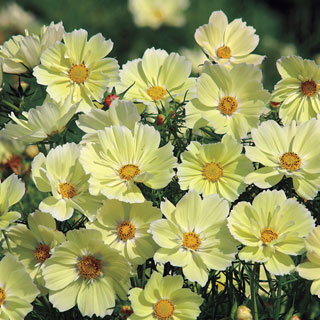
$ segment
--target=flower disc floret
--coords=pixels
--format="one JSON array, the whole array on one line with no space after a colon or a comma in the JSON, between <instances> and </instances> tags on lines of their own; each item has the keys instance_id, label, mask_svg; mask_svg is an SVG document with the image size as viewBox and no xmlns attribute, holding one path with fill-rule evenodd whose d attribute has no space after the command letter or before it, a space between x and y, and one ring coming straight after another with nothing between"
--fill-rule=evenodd
<instances>
[{"instance_id":1,"label":"flower disc floret","mask_svg":"<svg viewBox=\"0 0 320 320\"><path fill-rule=\"evenodd\" d=\"M79 84L80 83L84 83L84 82L88 77L88 70L85 64L76 64L72 66L72 68L68 71L70 79L75 82Z\"/></svg>"},{"instance_id":2,"label":"flower disc floret","mask_svg":"<svg viewBox=\"0 0 320 320\"><path fill-rule=\"evenodd\" d=\"M237 110L238 104L237 100L233 97L227 96L221 99L219 103L218 108L221 112L222 113L226 115L231 115Z\"/></svg>"},{"instance_id":3,"label":"flower disc floret","mask_svg":"<svg viewBox=\"0 0 320 320\"><path fill-rule=\"evenodd\" d=\"M128 181L132 180L136 175L140 174L141 171L140 170L138 166L132 164L128 164L123 166L118 170L119 175L121 179L124 179Z\"/></svg>"},{"instance_id":4,"label":"flower disc floret","mask_svg":"<svg viewBox=\"0 0 320 320\"><path fill-rule=\"evenodd\" d=\"M183 235L183 241L182 243L185 248L191 249L196 251L199 247L201 244L201 240L199 235L194 232L185 232Z\"/></svg>"},{"instance_id":5,"label":"flower disc floret","mask_svg":"<svg viewBox=\"0 0 320 320\"><path fill-rule=\"evenodd\" d=\"M219 163L211 162L204 166L203 173L204 177L209 181L214 181L212 182L218 181L223 174L223 170L222 166Z\"/></svg>"},{"instance_id":6,"label":"flower disc floret","mask_svg":"<svg viewBox=\"0 0 320 320\"><path fill-rule=\"evenodd\" d=\"M229 59L231 56L231 51L230 47L224 45L224 46L219 47L217 50L217 56L220 58L225 59Z\"/></svg>"},{"instance_id":7,"label":"flower disc floret","mask_svg":"<svg viewBox=\"0 0 320 320\"><path fill-rule=\"evenodd\" d=\"M313 80L310 80L302 82L301 86L301 90L304 95L307 96L313 96L317 93L318 89L318 84Z\"/></svg>"},{"instance_id":8,"label":"flower disc floret","mask_svg":"<svg viewBox=\"0 0 320 320\"><path fill-rule=\"evenodd\" d=\"M7 296L6 293L5 289L0 287L0 307L5 301Z\"/></svg>"},{"instance_id":9,"label":"flower disc floret","mask_svg":"<svg viewBox=\"0 0 320 320\"><path fill-rule=\"evenodd\" d=\"M44 244L39 244L36 248L34 252L34 256L36 260L40 263L42 263L51 256L50 251L50 247L48 245Z\"/></svg>"},{"instance_id":10,"label":"flower disc floret","mask_svg":"<svg viewBox=\"0 0 320 320\"><path fill-rule=\"evenodd\" d=\"M153 86L147 90L148 95L155 101L161 100L166 94L166 90L163 87L159 86Z\"/></svg>"},{"instance_id":11,"label":"flower disc floret","mask_svg":"<svg viewBox=\"0 0 320 320\"><path fill-rule=\"evenodd\" d=\"M286 170L293 171L298 170L301 166L302 161L300 156L297 154L293 152L287 152L280 157L280 164L283 169L288 169Z\"/></svg>"},{"instance_id":12,"label":"flower disc floret","mask_svg":"<svg viewBox=\"0 0 320 320\"><path fill-rule=\"evenodd\" d=\"M175 308L173 303L168 299L160 299L154 306L154 313L155 317L159 320L167 320L171 318L174 313Z\"/></svg>"},{"instance_id":13,"label":"flower disc floret","mask_svg":"<svg viewBox=\"0 0 320 320\"><path fill-rule=\"evenodd\" d=\"M278 234L271 228L265 228L261 231L261 235L260 237L261 241L265 243L269 243L278 238Z\"/></svg>"},{"instance_id":14,"label":"flower disc floret","mask_svg":"<svg viewBox=\"0 0 320 320\"><path fill-rule=\"evenodd\" d=\"M77 264L79 275L80 275L87 279L93 279L98 278L100 274L102 269L102 264L100 260L90 255L88 256L83 256L79 262Z\"/></svg>"},{"instance_id":15,"label":"flower disc floret","mask_svg":"<svg viewBox=\"0 0 320 320\"><path fill-rule=\"evenodd\" d=\"M119 238L124 241L134 238L136 231L135 231L136 229L134 225L131 222L127 221L122 221L117 228L117 233Z\"/></svg>"},{"instance_id":16,"label":"flower disc floret","mask_svg":"<svg viewBox=\"0 0 320 320\"><path fill-rule=\"evenodd\" d=\"M59 184L59 188L60 194L61 194L63 198L72 198L77 195L77 191L76 187L72 184L67 182L63 183L61 183Z\"/></svg>"}]
</instances>

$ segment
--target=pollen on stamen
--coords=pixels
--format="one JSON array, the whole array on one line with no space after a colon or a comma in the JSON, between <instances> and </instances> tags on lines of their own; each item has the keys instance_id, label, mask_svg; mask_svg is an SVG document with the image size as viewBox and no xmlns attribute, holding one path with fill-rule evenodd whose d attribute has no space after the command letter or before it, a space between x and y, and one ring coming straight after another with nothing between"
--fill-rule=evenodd
<instances>
[{"instance_id":1,"label":"pollen on stamen","mask_svg":"<svg viewBox=\"0 0 320 320\"><path fill-rule=\"evenodd\" d=\"M220 47L217 50L217 55L219 58L228 59L231 57L231 51L230 47L224 45Z\"/></svg>"},{"instance_id":2,"label":"pollen on stamen","mask_svg":"<svg viewBox=\"0 0 320 320\"><path fill-rule=\"evenodd\" d=\"M261 231L261 235L260 238L263 243L269 243L278 238L278 234L271 228L265 228Z\"/></svg>"},{"instance_id":3,"label":"pollen on stamen","mask_svg":"<svg viewBox=\"0 0 320 320\"><path fill-rule=\"evenodd\" d=\"M135 227L131 222L127 221L124 221L120 223L117 228L117 232L118 236L121 240L126 241L130 239L134 238L135 234Z\"/></svg>"},{"instance_id":4,"label":"pollen on stamen","mask_svg":"<svg viewBox=\"0 0 320 320\"><path fill-rule=\"evenodd\" d=\"M47 245L43 244L39 244L35 250L34 252L34 256L37 261L41 263L42 263L51 256L50 251L50 247Z\"/></svg>"},{"instance_id":5,"label":"pollen on stamen","mask_svg":"<svg viewBox=\"0 0 320 320\"><path fill-rule=\"evenodd\" d=\"M61 194L63 198L72 198L77 195L77 191L76 187L72 184L67 182L63 183L61 183L59 184L59 188L60 194Z\"/></svg>"},{"instance_id":6,"label":"pollen on stamen","mask_svg":"<svg viewBox=\"0 0 320 320\"><path fill-rule=\"evenodd\" d=\"M187 232L183 234L183 241L182 245L186 248L188 248L196 251L198 249L201 244L201 240L199 235L194 232Z\"/></svg>"},{"instance_id":7,"label":"pollen on stamen","mask_svg":"<svg viewBox=\"0 0 320 320\"><path fill-rule=\"evenodd\" d=\"M101 261L90 255L88 256L84 256L77 264L79 275L80 275L87 279L93 279L97 278L100 274L102 269L102 265Z\"/></svg>"},{"instance_id":8,"label":"pollen on stamen","mask_svg":"<svg viewBox=\"0 0 320 320\"><path fill-rule=\"evenodd\" d=\"M222 113L226 115L231 115L236 111L238 107L238 103L236 99L234 97L228 96L222 97L219 103L218 108L220 111Z\"/></svg>"},{"instance_id":9,"label":"pollen on stamen","mask_svg":"<svg viewBox=\"0 0 320 320\"><path fill-rule=\"evenodd\" d=\"M154 312L154 316L159 320L169 320L173 316L175 308L174 304L168 299L161 299L155 304L153 308Z\"/></svg>"},{"instance_id":10,"label":"pollen on stamen","mask_svg":"<svg viewBox=\"0 0 320 320\"><path fill-rule=\"evenodd\" d=\"M135 176L141 173L140 168L137 166L132 164L128 164L123 166L118 170L119 175L121 179L124 179L128 181L132 180Z\"/></svg>"},{"instance_id":11,"label":"pollen on stamen","mask_svg":"<svg viewBox=\"0 0 320 320\"><path fill-rule=\"evenodd\" d=\"M156 101L160 100L166 95L166 91L163 87L159 86L152 86L154 87L150 87L147 91L147 93L152 99L152 100Z\"/></svg>"},{"instance_id":12,"label":"pollen on stamen","mask_svg":"<svg viewBox=\"0 0 320 320\"><path fill-rule=\"evenodd\" d=\"M318 87L319 87L317 83L313 80L309 80L301 83L301 89L302 93L306 96L314 96L318 91Z\"/></svg>"},{"instance_id":13,"label":"pollen on stamen","mask_svg":"<svg viewBox=\"0 0 320 320\"><path fill-rule=\"evenodd\" d=\"M301 167L302 161L301 157L297 154L293 152L286 152L288 153L284 153L280 158L280 166L284 169L286 169L290 171L294 171L299 169Z\"/></svg>"},{"instance_id":14,"label":"pollen on stamen","mask_svg":"<svg viewBox=\"0 0 320 320\"><path fill-rule=\"evenodd\" d=\"M213 162L206 164L203 169L203 174L206 179L211 182L215 182L218 181L223 174L223 170L221 165L218 163Z\"/></svg>"},{"instance_id":15,"label":"pollen on stamen","mask_svg":"<svg viewBox=\"0 0 320 320\"><path fill-rule=\"evenodd\" d=\"M84 63L80 64L77 64L73 65L71 69L68 71L70 79L75 82L79 84L84 83L88 76L88 70Z\"/></svg>"},{"instance_id":16,"label":"pollen on stamen","mask_svg":"<svg viewBox=\"0 0 320 320\"><path fill-rule=\"evenodd\" d=\"M5 289L0 287L0 306L3 304L6 299L7 296L6 293Z\"/></svg>"}]
</instances>

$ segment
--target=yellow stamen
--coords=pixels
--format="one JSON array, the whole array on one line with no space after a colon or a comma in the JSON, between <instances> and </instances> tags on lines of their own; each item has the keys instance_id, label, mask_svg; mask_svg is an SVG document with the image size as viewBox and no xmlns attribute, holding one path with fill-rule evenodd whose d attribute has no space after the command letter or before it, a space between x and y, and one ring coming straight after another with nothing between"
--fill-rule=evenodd
<instances>
[{"instance_id":1,"label":"yellow stamen","mask_svg":"<svg viewBox=\"0 0 320 320\"><path fill-rule=\"evenodd\" d=\"M278 234L271 228L264 228L261 232L261 234L260 239L265 243L269 243L278 238Z\"/></svg>"},{"instance_id":2,"label":"yellow stamen","mask_svg":"<svg viewBox=\"0 0 320 320\"><path fill-rule=\"evenodd\" d=\"M183 234L183 246L190 249L197 250L198 248L201 244L201 240L199 236L199 235L194 232L187 232Z\"/></svg>"},{"instance_id":3,"label":"yellow stamen","mask_svg":"<svg viewBox=\"0 0 320 320\"><path fill-rule=\"evenodd\" d=\"M6 295L5 289L0 287L0 306L3 304L6 299L7 296Z\"/></svg>"},{"instance_id":4,"label":"yellow stamen","mask_svg":"<svg viewBox=\"0 0 320 320\"><path fill-rule=\"evenodd\" d=\"M229 47L224 45L224 46L219 47L217 50L217 55L219 58L228 59L231 57L231 49Z\"/></svg>"},{"instance_id":5,"label":"yellow stamen","mask_svg":"<svg viewBox=\"0 0 320 320\"><path fill-rule=\"evenodd\" d=\"M160 100L166 95L166 91L163 87L159 86L152 86L154 87L150 87L147 91L147 94L155 101Z\"/></svg>"},{"instance_id":6,"label":"yellow stamen","mask_svg":"<svg viewBox=\"0 0 320 320\"><path fill-rule=\"evenodd\" d=\"M280 164L283 169L286 169L290 171L294 171L299 169L301 165L302 161L302 160L300 157L300 156L293 152L287 152L280 157Z\"/></svg>"},{"instance_id":7,"label":"yellow stamen","mask_svg":"<svg viewBox=\"0 0 320 320\"><path fill-rule=\"evenodd\" d=\"M75 64L77 65L73 65L71 69L69 71L69 76L71 80L79 84L82 83L87 79L88 75L88 70L85 64Z\"/></svg>"},{"instance_id":8,"label":"yellow stamen","mask_svg":"<svg viewBox=\"0 0 320 320\"><path fill-rule=\"evenodd\" d=\"M237 100L234 97L226 96L222 98L219 103L218 108L221 112L222 113L226 115L230 115L234 113L237 110L238 104Z\"/></svg>"},{"instance_id":9,"label":"yellow stamen","mask_svg":"<svg viewBox=\"0 0 320 320\"><path fill-rule=\"evenodd\" d=\"M302 82L301 85L301 89L302 93L306 96L312 96L316 94L318 90L318 84L313 80L307 80L309 81Z\"/></svg>"},{"instance_id":10,"label":"yellow stamen","mask_svg":"<svg viewBox=\"0 0 320 320\"><path fill-rule=\"evenodd\" d=\"M168 299L160 299L154 306L154 313L155 317L159 320L170 320L174 312L175 308L174 304Z\"/></svg>"},{"instance_id":11,"label":"yellow stamen","mask_svg":"<svg viewBox=\"0 0 320 320\"><path fill-rule=\"evenodd\" d=\"M65 182L66 183L60 183L59 186L60 194L61 194L63 198L71 198L77 195L77 190L75 186L69 183Z\"/></svg>"},{"instance_id":12,"label":"yellow stamen","mask_svg":"<svg viewBox=\"0 0 320 320\"><path fill-rule=\"evenodd\" d=\"M140 170L138 166L132 164L128 164L121 167L118 171L119 174L121 179L124 179L128 181L132 180L136 175L140 174L141 171Z\"/></svg>"},{"instance_id":13,"label":"yellow stamen","mask_svg":"<svg viewBox=\"0 0 320 320\"><path fill-rule=\"evenodd\" d=\"M37 261L41 263L42 263L51 256L50 251L50 247L47 245L43 244L39 244L34 252L34 256Z\"/></svg>"},{"instance_id":14,"label":"yellow stamen","mask_svg":"<svg viewBox=\"0 0 320 320\"><path fill-rule=\"evenodd\" d=\"M100 274L102 269L102 265L101 261L97 259L92 256L85 256L77 263L78 269L78 271L80 275L88 279L93 279L97 278Z\"/></svg>"},{"instance_id":15,"label":"yellow stamen","mask_svg":"<svg viewBox=\"0 0 320 320\"><path fill-rule=\"evenodd\" d=\"M118 225L117 230L118 235L121 240L125 241L129 239L132 239L135 235L135 227L132 223L127 221L123 221Z\"/></svg>"},{"instance_id":16,"label":"yellow stamen","mask_svg":"<svg viewBox=\"0 0 320 320\"><path fill-rule=\"evenodd\" d=\"M222 166L218 163L212 162L207 164L206 164L203 169L203 174L206 179L212 182L214 182L218 181L221 176L223 175L223 171Z\"/></svg>"}]
</instances>

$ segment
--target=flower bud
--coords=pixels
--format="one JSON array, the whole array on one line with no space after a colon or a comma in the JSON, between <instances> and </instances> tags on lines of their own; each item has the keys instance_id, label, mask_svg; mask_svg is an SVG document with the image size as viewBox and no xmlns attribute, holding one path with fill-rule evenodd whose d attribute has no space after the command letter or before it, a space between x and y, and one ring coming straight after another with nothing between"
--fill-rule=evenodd
<instances>
[{"instance_id":1,"label":"flower bud","mask_svg":"<svg viewBox=\"0 0 320 320\"><path fill-rule=\"evenodd\" d=\"M238 307L237 312L237 320L252 320L253 318L251 312L251 310L246 306L242 305Z\"/></svg>"},{"instance_id":2,"label":"flower bud","mask_svg":"<svg viewBox=\"0 0 320 320\"><path fill-rule=\"evenodd\" d=\"M156 124L158 125L162 125L164 123L165 117L163 114L159 114L156 119Z\"/></svg>"},{"instance_id":3,"label":"flower bud","mask_svg":"<svg viewBox=\"0 0 320 320\"><path fill-rule=\"evenodd\" d=\"M33 159L39 152L39 150L37 146L35 145L30 145L26 147L24 153L25 151L25 153L29 158Z\"/></svg>"},{"instance_id":4,"label":"flower bud","mask_svg":"<svg viewBox=\"0 0 320 320\"><path fill-rule=\"evenodd\" d=\"M108 108L109 108L110 105L113 100L119 99L119 96L112 94L111 94L107 96L105 100L105 103Z\"/></svg>"}]
</instances>

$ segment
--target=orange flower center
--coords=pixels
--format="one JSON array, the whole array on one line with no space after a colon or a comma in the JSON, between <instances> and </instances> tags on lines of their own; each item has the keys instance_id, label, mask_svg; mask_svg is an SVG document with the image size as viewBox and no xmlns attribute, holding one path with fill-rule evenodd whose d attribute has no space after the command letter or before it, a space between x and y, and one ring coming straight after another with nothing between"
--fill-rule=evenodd
<instances>
[{"instance_id":1,"label":"orange flower center","mask_svg":"<svg viewBox=\"0 0 320 320\"><path fill-rule=\"evenodd\" d=\"M159 320L169 320L172 316L174 312L175 308L173 303L168 299L160 299L154 306L154 313L155 317Z\"/></svg>"},{"instance_id":2,"label":"orange flower center","mask_svg":"<svg viewBox=\"0 0 320 320\"><path fill-rule=\"evenodd\" d=\"M5 289L0 287L0 306L3 304L6 299L7 296L6 295Z\"/></svg>"},{"instance_id":3,"label":"orange flower center","mask_svg":"<svg viewBox=\"0 0 320 320\"><path fill-rule=\"evenodd\" d=\"M197 250L198 248L201 244L201 240L199 236L199 235L194 232L187 232L183 234L183 246L190 249Z\"/></svg>"},{"instance_id":4,"label":"orange flower center","mask_svg":"<svg viewBox=\"0 0 320 320\"><path fill-rule=\"evenodd\" d=\"M265 228L261 231L261 235L260 239L265 243L269 243L278 238L278 234L271 228Z\"/></svg>"},{"instance_id":5,"label":"orange flower center","mask_svg":"<svg viewBox=\"0 0 320 320\"><path fill-rule=\"evenodd\" d=\"M78 262L77 267L78 265L78 271L80 275L88 279L93 279L97 278L100 274L102 269L102 265L101 261L97 259L92 256L85 256Z\"/></svg>"},{"instance_id":6,"label":"orange flower center","mask_svg":"<svg viewBox=\"0 0 320 320\"><path fill-rule=\"evenodd\" d=\"M312 96L316 94L318 90L318 84L313 80L307 80L309 81L302 82L301 85L301 89L302 93L306 96Z\"/></svg>"},{"instance_id":7,"label":"orange flower center","mask_svg":"<svg viewBox=\"0 0 320 320\"><path fill-rule=\"evenodd\" d=\"M224 46L219 47L217 50L217 55L219 58L228 59L231 57L231 49L229 47L224 45Z\"/></svg>"},{"instance_id":8,"label":"orange flower center","mask_svg":"<svg viewBox=\"0 0 320 320\"><path fill-rule=\"evenodd\" d=\"M85 65L86 64L75 64L77 65L73 65L71 69L69 71L69 76L71 80L79 84L84 82L87 79L88 75L88 70Z\"/></svg>"},{"instance_id":9,"label":"orange flower center","mask_svg":"<svg viewBox=\"0 0 320 320\"><path fill-rule=\"evenodd\" d=\"M286 169L290 171L294 171L300 168L302 161L300 157L296 153L292 152L287 152L280 157L280 164L283 169Z\"/></svg>"},{"instance_id":10,"label":"orange flower center","mask_svg":"<svg viewBox=\"0 0 320 320\"><path fill-rule=\"evenodd\" d=\"M123 221L118 225L117 230L118 235L121 240L125 241L129 239L132 239L135 235L135 227L132 223L127 221Z\"/></svg>"},{"instance_id":11,"label":"orange flower center","mask_svg":"<svg viewBox=\"0 0 320 320\"><path fill-rule=\"evenodd\" d=\"M205 178L211 182L214 182L218 180L222 176L223 172L222 166L218 163L213 162L206 164L203 169L203 174Z\"/></svg>"},{"instance_id":12,"label":"orange flower center","mask_svg":"<svg viewBox=\"0 0 320 320\"><path fill-rule=\"evenodd\" d=\"M61 194L63 198L71 198L77 195L77 190L74 185L73 185L69 183L65 182L66 183L60 183L59 186L60 194Z\"/></svg>"},{"instance_id":13,"label":"orange flower center","mask_svg":"<svg viewBox=\"0 0 320 320\"><path fill-rule=\"evenodd\" d=\"M140 170L138 166L132 164L128 164L121 167L118 171L119 174L121 179L124 179L128 181L132 180L136 175L140 174L141 171Z\"/></svg>"},{"instance_id":14,"label":"orange flower center","mask_svg":"<svg viewBox=\"0 0 320 320\"><path fill-rule=\"evenodd\" d=\"M41 263L42 263L51 256L50 251L50 247L47 245L43 244L39 244L35 250L34 252L34 256L37 261Z\"/></svg>"},{"instance_id":15,"label":"orange flower center","mask_svg":"<svg viewBox=\"0 0 320 320\"><path fill-rule=\"evenodd\" d=\"M159 86L153 86L147 90L147 94L155 101L160 100L166 95L166 91L163 87Z\"/></svg>"},{"instance_id":16,"label":"orange flower center","mask_svg":"<svg viewBox=\"0 0 320 320\"><path fill-rule=\"evenodd\" d=\"M222 98L219 103L218 108L220 111L222 113L226 115L230 115L234 113L237 110L238 104L237 100L234 97L226 96Z\"/></svg>"}]
</instances>

